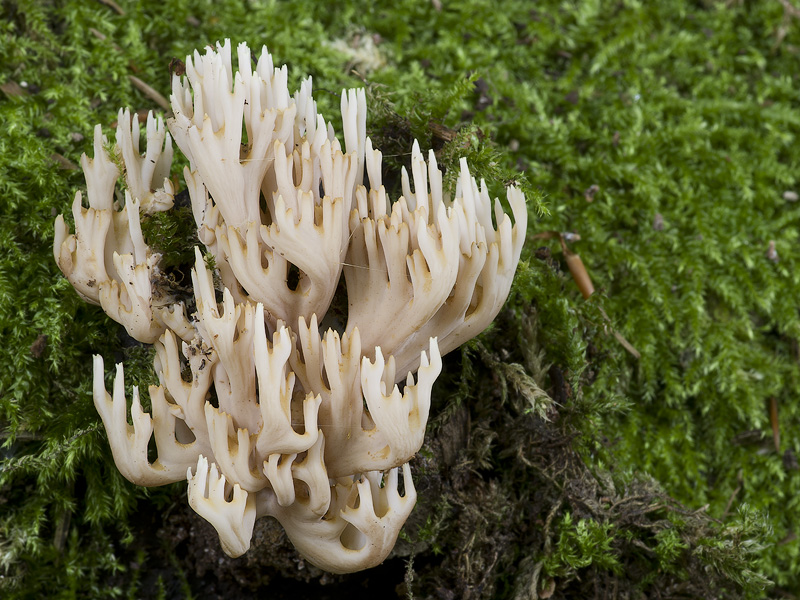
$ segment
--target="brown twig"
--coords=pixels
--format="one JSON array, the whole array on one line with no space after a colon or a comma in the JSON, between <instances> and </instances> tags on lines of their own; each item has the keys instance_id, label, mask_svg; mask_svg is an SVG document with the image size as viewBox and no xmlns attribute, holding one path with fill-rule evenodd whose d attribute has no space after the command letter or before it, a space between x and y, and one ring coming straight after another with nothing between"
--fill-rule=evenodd
<instances>
[{"instance_id":1,"label":"brown twig","mask_svg":"<svg viewBox=\"0 0 800 600\"><path fill-rule=\"evenodd\" d=\"M101 3L111 8L120 15L126 15L125 11L113 0L97 0Z\"/></svg>"},{"instance_id":2,"label":"brown twig","mask_svg":"<svg viewBox=\"0 0 800 600\"><path fill-rule=\"evenodd\" d=\"M588 299L595 291L592 281L579 255L571 251L567 246L562 234L559 239L566 262L576 284L584 299Z\"/></svg>"},{"instance_id":3,"label":"brown twig","mask_svg":"<svg viewBox=\"0 0 800 600\"><path fill-rule=\"evenodd\" d=\"M70 170L78 170L78 165L71 161L60 153L52 153L49 158L56 163L61 169Z\"/></svg>"},{"instance_id":4,"label":"brown twig","mask_svg":"<svg viewBox=\"0 0 800 600\"><path fill-rule=\"evenodd\" d=\"M87 30L97 38L102 41L107 41L107 36L95 28L91 27ZM122 52L122 48L112 41L110 44L117 52Z\"/></svg>"},{"instance_id":5,"label":"brown twig","mask_svg":"<svg viewBox=\"0 0 800 600\"><path fill-rule=\"evenodd\" d=\"M156 90L134 75L129 75L129 79L134 86L138 89L146 96L152 100L162 108L169 111L170 107L168 100Z\"/></svg>"},{"instance_id":6,"label":"brown twig","mask_svg":"<svg viewBox=\"0 0 800 600\"><path fill-rule=\"evenodd\" d=\"M10 80L0 85L0 91L1 91L8 96L22 96L28 93L25 89L16 82Z\"/></svg>"}]
</instances>

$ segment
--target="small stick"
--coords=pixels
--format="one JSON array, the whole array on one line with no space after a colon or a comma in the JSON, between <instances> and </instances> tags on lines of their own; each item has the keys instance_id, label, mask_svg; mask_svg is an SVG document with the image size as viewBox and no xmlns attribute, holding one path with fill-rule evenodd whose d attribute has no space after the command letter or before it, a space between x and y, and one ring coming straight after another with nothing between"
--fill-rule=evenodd
<instances>
[{"instance_id":1,"label":"small stick","mask_svg":"<svg viewBox=\"0 0 800 600\"><path fill-rule=\"evenodd\" d=\"M162 108L165 110L170 110L170 105L166 98L156 90L134 75L129 75L129 79L134 86L138 89L146 96L152 100Z\"/></svg>"},{"instance_id":2,"label":"small stick","mask_svg":"<svg viewBox=\"0 0 800 600\"><path fill-rule=\"evenodd\" d=\"M125 15L125 11L113 0L99 0L100 3L105 5L111 8L120 15Z\"/></svg>"},{"instance_id":3,"label":"small stick","mask_svg":"<svg viewBox=\"0 0 800 600\"><path fill-rule=\"evenodd\" d=\"M559 238L568 267L578 288L585 300L588 299L595 291L590 277L579 255L571 251L566 245L563 235L560 235Z\"/></svg>"},{"instance_id":4,"label":"small stick","mask_svg":"<svg viewBox=\"0 0 800 600\"><path fill-rule=\"evenodd\" d=\"M102 41L107 41L107 36L95 28L91 27L87 30L97 38ZM122 52L122 49L115 43L111 42L110 44L112 48L119 52Z\"/></svg>"}]
</instances>

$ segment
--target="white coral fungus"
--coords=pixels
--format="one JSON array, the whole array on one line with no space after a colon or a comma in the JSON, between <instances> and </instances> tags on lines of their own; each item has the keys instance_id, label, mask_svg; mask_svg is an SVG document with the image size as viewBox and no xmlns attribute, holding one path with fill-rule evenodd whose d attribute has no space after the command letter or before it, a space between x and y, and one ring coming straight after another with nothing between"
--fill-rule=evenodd
<instances>
[{"instance_id":1,"label":"white coral fungus","mask_svg":"<svg viewBox=\"0 0 800 600\"><path fill-rule=\"evenodd\" d=\"M104 423L119 471L136 484L151 486L187 480L189 504L216 528L225 552L236 557L248 551L255 520L265 514L278 519L299 551L320 568L343 574L376 565L385 559L416 500L409 462L422 445L433 384L442 367L441 357L485 329L507 297L525 236L527 217L524 195L513 186L506 190L514 224L496 199L492 208L485 183L477 184L463 159L454 198L447 197L433 151L426 162L416 142L411 153L411 175L402 170L403 196L391 203L381 181L381 155L366 136L366 102L363 90L346 90L341 99L345 148L316 108L309 77L293 96L288 92L286 67L276 68L264 47L253 71L249 47L242 43L237 50L238 70L232 68L230 41L187 58L185 77L173 76L168 134L161 119L147 116L145 154L140 153L138 116L119 111L114 159L108 155L99 125L94 132L94 159L81 158L87 186L88 209L77 192L72 209L76 231L71 236L63 216L57 218L54 253L59 266L81 297L100 306L138 341L155 344L159 385L150 386L151 414L143 412L135 387L129 425L122 366L118 364L112 395L105 390L103 358L94 358L94 401ZM172 208L172 138L190 161L184 172L200 243L214 258L216 273L211 272L198 248L192 276L195 312L191 313L168 292L158 265L161 257L144 242L141 217ZM340 331L320 328L344 270L348 315ZM158 460L148 460L148 445L154 435ZM121 166L126 184L123 194L115 194Z\"/></svg>"}]
</instances>

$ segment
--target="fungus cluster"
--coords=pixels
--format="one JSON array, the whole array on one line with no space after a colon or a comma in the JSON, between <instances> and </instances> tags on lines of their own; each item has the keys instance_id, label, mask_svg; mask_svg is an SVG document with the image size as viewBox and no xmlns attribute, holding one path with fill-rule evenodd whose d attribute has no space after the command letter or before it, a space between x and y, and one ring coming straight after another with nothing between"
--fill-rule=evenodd
<instances>
[{"instance_id":1,"label":"fungus cluster","mask_svg":"<svg viewBox=\"0 0 800 600\"><path fill-rule=\"evenodd\" d=\"M248 550L256 518L268 515L277 518L298 550L313 564L337 574L375 566L386 558L416 500L409 462L423 442L433 383L442 368L441 356L483 331L507 297L525 236L527 218L524 195L513 186L506 190L514 224L496 199L493 208L484 182L478 185L463 159L453 199L446 194L433 152L425 161L416 142L411 154L411 175L402 170L402 196L392 203L382 184L381 155L366 136L366 102L363 90L346 90L341 98L344 149L314 103L310 77L293 96L288 92L286 67L275 68L265 47L254 67L246 44L237 49L238 70L233 70L230 41L187 58L184 77L173 76L171 101L173 116L165 122L148 113L143 154L138 116L120 110L112 154L98 124L94 133L94 158L82 157L88 207L79 191L73 200L74 235L60 215L55 223L54 255L61 270L84 300L98 304L136 340L155 345L158 385L149 386L151 413L144 412L135 386L128 415L122 364L117 365L111 395L105 390L103 358L94 357L94 402L104 423L115 462L124 476L137 485L152 486L187 480L189 505L216 528L224 551L235 558ZM173 208L174 190L170 178L173 139L190 164L184 171L199 242L192 271L193 298L187 303L176 298L159 267L160 256L144 241L141 218ZM347 301L347 319L326 316L343 274ZM158 458L152 463L147 450L154 436Z\"/></svg>"}]
</instances>

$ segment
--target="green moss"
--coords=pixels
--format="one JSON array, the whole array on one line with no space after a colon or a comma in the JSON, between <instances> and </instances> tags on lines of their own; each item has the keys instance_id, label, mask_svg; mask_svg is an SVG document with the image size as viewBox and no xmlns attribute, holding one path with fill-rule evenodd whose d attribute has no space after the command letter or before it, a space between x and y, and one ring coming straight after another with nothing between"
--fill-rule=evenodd
<instances>
[{"instance_id":1,"label":"green moss","mask_svg":"<svg viewBox=\"0 0 800 600\"><path fill-rule=\"evenodd\" d=\"M598 523L591 520L581 519L574 523L571 513L566 512L558 525L559 535L552 552L545 560L542 572L548 577L565 577L594 564L601 569L617 573L621 571L622 567L614 555L612 546L613 536L613 526L609 523Z\"/></svg>"}]
</instances>

